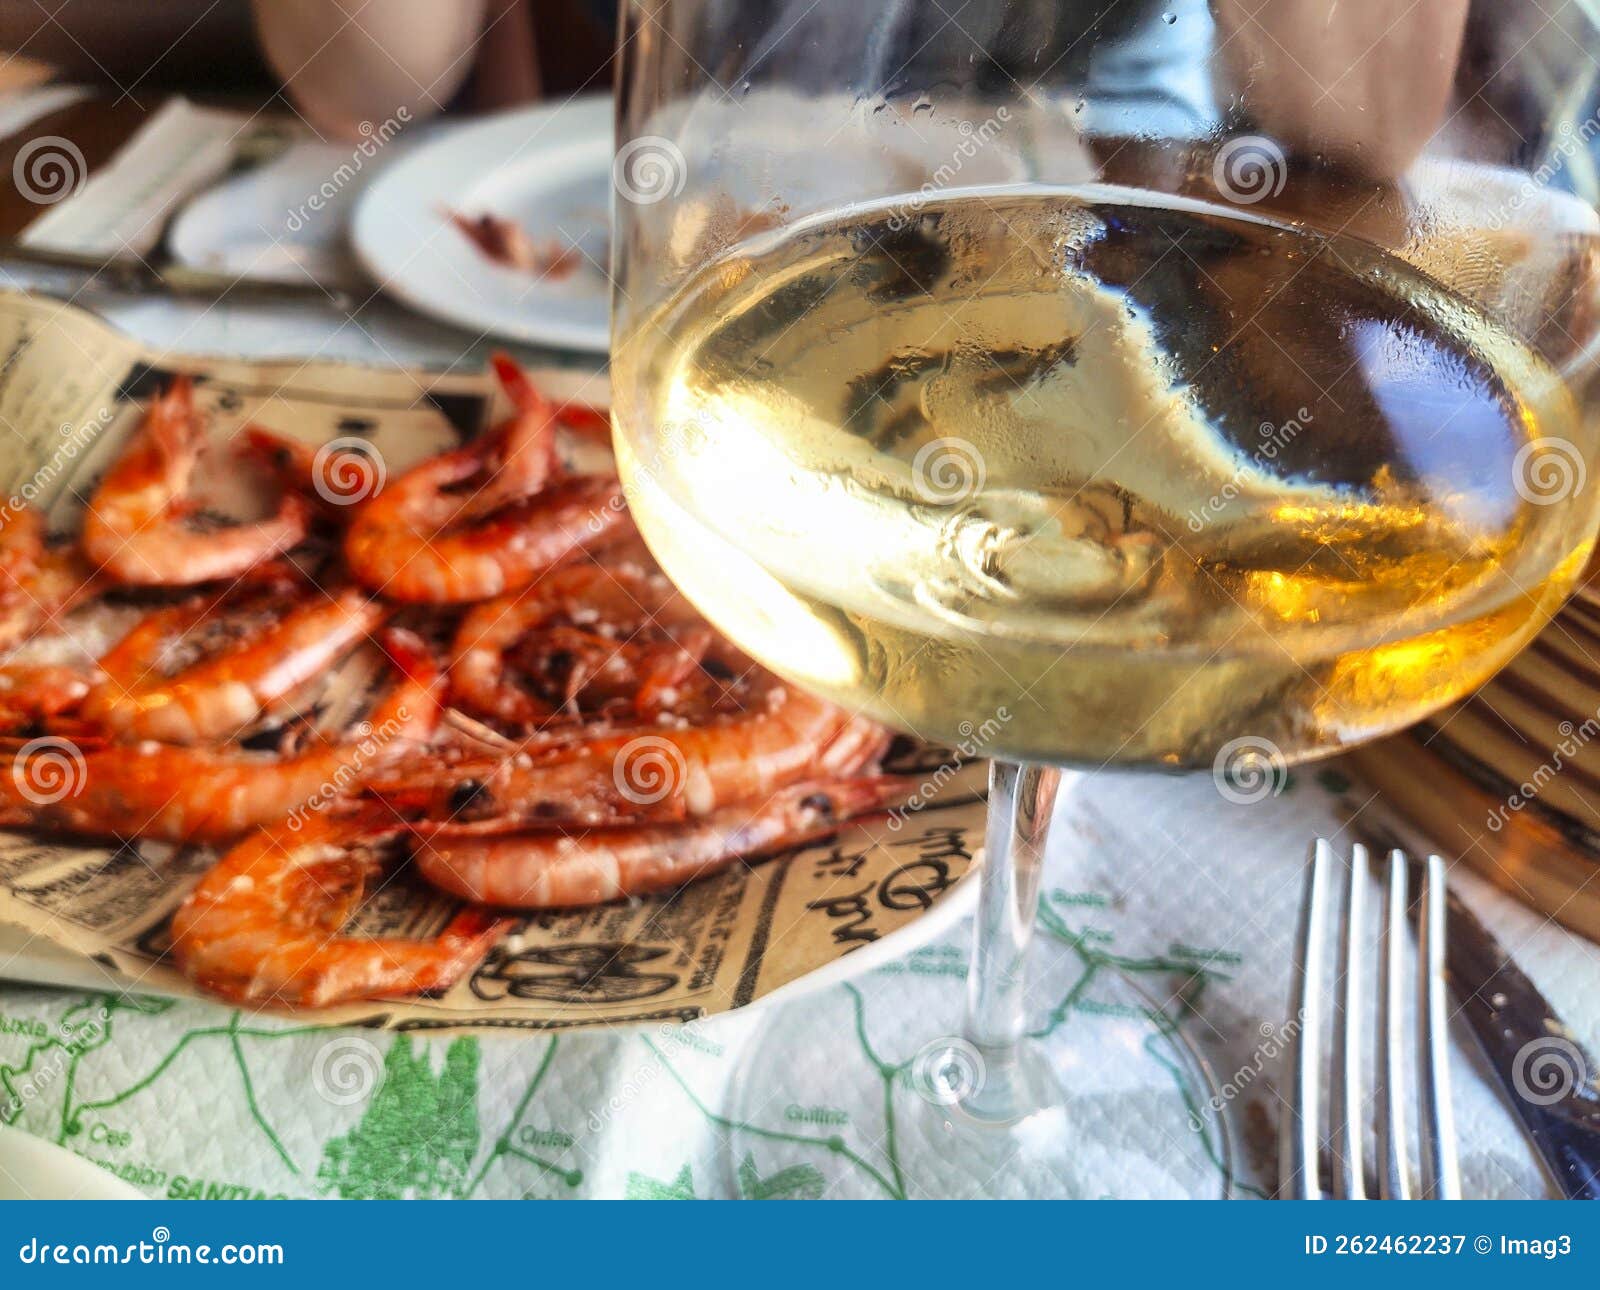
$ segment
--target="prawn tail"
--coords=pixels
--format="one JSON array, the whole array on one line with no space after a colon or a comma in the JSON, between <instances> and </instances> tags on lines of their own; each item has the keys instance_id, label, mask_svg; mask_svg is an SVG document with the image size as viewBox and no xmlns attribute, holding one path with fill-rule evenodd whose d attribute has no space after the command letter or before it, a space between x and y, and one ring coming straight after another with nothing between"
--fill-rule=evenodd
<instances>
[{"instance_id":1,"label":"prawn tail","mask_svg":"<svg viewBox=\"0 0 1600 1290\"><path fill-rule=\"evenodd\" d=\"M390 938L375 941L349 942L329 954L327 964L280 985L275 997L296 1006L317 1008L364 999L443 994L475 969L513 923L512 919L495 915L475 905L463 908L438 935L430 940Z\"/></svg>"},{"instance_id":2,"label":"prawn tail","mask_svg":"<svg viewBox=\"0 0 1600 1290\"><path fill-rule=\"evenodd\" d=\"M194 413L192 378L185 374L175 377L164 392L156 397L150 406L147 420L152 441L165 460L174 462L198 451L201 431Z\"/></svg>"},{"instance_id":3,"label":"prawn tail","mask_svg":"<svg viewBox=\"0 0 1600 1290\"><path fill-rule=\"evenodd\" d=\"M874 722L859 718L851 718L833 737L821 753L818 764L826 775L842 779L865 774L876 769L893 742L892 732Z\"/></svg>"},{"instance_id":4,"label":"prawn tail","mask_svg":"<svg viewBox=\"0 0 1600 1290\"><path fill-rule=\"evenodd\" d=\"M467 967L473 966L511 929L515 920L478 905L468 905L456 914L439 935L439 944L456 950Z\"/></svg>"},{"instance_id":5,"label":"prawn tail","mask_svg":"<svg viewBox=\"0 0 1600 1290\"><path fill-rule=\"evenodd\" d=\"M514 921L474 907L465 908L432 940L389 939L355 943L347 955L336 953L326 970L304 974L304 978L280 987L275 997L296 1006L318 1008L365 999L444 994L476 968Z\"/></svg>"},{"instance_id":6,"label":"prawn tail","mask_svg":"<svg viewBox=\"0 0 1600 1290\"><path fill-rule=\"evenodd\" d=\"M502 469L509 467L507 486L510 494L536 492L560 470L556 439L556 413L554 405L535 387L525 370L505 352L497 351L490 356L497 378L515 409L515 415L505 427L500 450L503 455Z\"/></svg>"},{"instance_id":7,"label":"prawn tail","mask_svg":"<svg viewBox=\"0 0 1600 1290\"><path fill-rule=\"evenodd\" d=\"M553 408L533 384L525 369L504 351L495 351L490 357L497 379L519 413L542 413L553 416Z\"/></svg>"},{"instance_id":8,"label":"prawn tail","mask_svg":"<svg viewBox=\"0 0 1600 1290\"><path fill-rule=\"evenodd\" d=\"M917 790L917 781L908 776L871 775L813 786L801 786L796 792L810 791L805 801L818 811L839 822L874 813L913 796Z\"/></svg>"},{"instance_id":9,"label":"prawn tail","mask_svg":"<svg viewBox=\"0 0 1600 1290\"><path fill-rule=\"evenodd\" d=\"M425 982L421 988L436 994L446 991L463 977L476 970L503 937L515 927L517 920L493 912L479 905L468 905L461 910L441 932L436 943L445 957L431 981Z\"/></svg>"}]
</instances>

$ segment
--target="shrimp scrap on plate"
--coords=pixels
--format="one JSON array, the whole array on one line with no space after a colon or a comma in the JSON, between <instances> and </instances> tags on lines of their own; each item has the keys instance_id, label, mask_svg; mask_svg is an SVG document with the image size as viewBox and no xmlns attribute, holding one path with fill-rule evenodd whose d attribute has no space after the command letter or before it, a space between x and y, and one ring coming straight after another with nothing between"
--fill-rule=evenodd
<instances>
[{"instance_id":1,"label":"shrimp scrap on plate","mask_svg":"<svg viewBox=\"0 0 1600 1290\"><path fill-rule=\"evenodd\" d=\"M160 393L89 501L77 543L52 546L37 515L22 509L0 526L0 732L13 750L12 774L0 776L0 827L40 833L206 845L221 854L171 919L172 960L200 987L238 1004L305 1008L450 990L515 922L505 912L588 905L664 891L738 862L825 840L850 818L887 808L907 785L879 772L888 732L765 672L718 635L659 571L632 526L617 479L568 469L560 435L592 433L596 420L550 403L507 356L493 364L510 414L482 435L386 480L358 450L332 458L281 427L249 426L243 437L278 493L267 518L200 530L192 491L204 434L187 377ZM439 916L413 936L367 935L361 928L366 891L398 864L442 893ZM72 662L41 661L20 647L84 605L120 612L121 630ZM378 671L366 720L324 714L325 675L347 664ZM338 494L339 473L361 473L359 497Z\"/></svg>"},{"instance_id":2,"label":"shrimp scrap on plate","mask_svg":"<svg viewBox=\"0 0 1600 1290\"><path fill-rule=\"evenodd\" d=\"M486 212L474 216L448 209L445 214L449 221L487 259L498 266L556 280L571 276L583 263L583 253L576 244L555 239L537 241L519 224L512 220Z\"/></svg>"}]
</instances>

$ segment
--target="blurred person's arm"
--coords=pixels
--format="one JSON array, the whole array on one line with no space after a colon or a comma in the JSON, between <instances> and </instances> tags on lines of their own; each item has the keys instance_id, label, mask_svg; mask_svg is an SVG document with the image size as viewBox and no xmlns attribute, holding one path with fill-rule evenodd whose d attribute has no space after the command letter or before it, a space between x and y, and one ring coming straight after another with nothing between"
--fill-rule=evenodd
<instances>
[{"instance_id":1,"label":"blurred person's arm","mask_svg":"<svg viewBox=\"0 0 1600 1290\"><path fill-rule=\"evenodd\" d=\"M504 10L518 0L289 0L252 0L260 47L298 109L320 131L354 137L364 121L377 125L404 110L413 120L440 112L455 95L475 65L478 41L490 20L506 18Z\"/></svg>"},{"instance_id":2,"label":"blurred person's arm","mask_svg":"<svg viewBox=\"0 0 1600 1290\"><path fill-rule=\"evenodd\" d=\"M1233 83L1225 88L1241 96L1262 131L1298 152L1325 154L1373 179L1391 179L1403 172L1442 123L1451 96L1470 0L1429 0L1404 4L1382 0L1212 0L1224 65Z\"/></svg>"}]
</instances>

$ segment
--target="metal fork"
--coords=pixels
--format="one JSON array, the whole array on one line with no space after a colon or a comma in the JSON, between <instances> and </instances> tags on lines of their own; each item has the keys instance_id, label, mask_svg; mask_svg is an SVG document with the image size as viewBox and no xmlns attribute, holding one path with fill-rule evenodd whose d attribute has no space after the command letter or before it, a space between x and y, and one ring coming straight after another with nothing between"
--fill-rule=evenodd
<instances>
[{"instance_id":1,"label":"metal fork","mask_svg":"<svg viewBox=\"0 0 1600 1290\"><path fill-rule=\"evenodd\" d=\"M1329 1062L1329 1126L1334 1198L1366 1199L1361 1005L1365 962L1364 893L1369 873L1368 849L1357 844L1347 865L1326 840L1317 839L1310 850L1291 978L1289 1084L1280 1126L1280 1198L1327 1199L1319 1174L1321 1071L1317 1056L1324 1027L1323 987L1331 884L1335 870L1343 870L1344 899L1339 914L1332 1050ZM1442 858L1430 854L1422 868L1416 959L1418 1101L1422 1199L1460 1199L1460 1185L1448 1066L1445 960L1446 870ZM1398 848L1388 854L1380 936L1375 1100L1377 1104L1378 1192L1383 1199L1413 1199L1407 1156L1403 1006L1411 861Z\"/></svg>"}]
</instances>

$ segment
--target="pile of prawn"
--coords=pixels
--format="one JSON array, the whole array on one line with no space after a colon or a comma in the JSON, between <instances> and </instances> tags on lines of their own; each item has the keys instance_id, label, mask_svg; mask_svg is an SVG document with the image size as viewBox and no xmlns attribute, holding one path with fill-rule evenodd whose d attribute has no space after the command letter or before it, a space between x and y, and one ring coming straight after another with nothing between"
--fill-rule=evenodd
<instances>
[{"instance_id":1,"label":"pile of prawn","mask_svg":"<svg viewBox=\"0 0 1600 1290\"><path fill-rule=\"evenodd\" d=\"M559 453L558 428L591 429L595 414L553 406L508 357L493 360L513 413L487 433L419 464L353 505L338 505L317 477L360 462L325 461L304 442L252 425L237 444L273 479L278 498L263 519L226 525L202 521L190 492L207 437L186 377L151 400L141 424L89 500L77 542L51 543L38 516L21 511L0 528L0 733L13 757L12 774L0 776L0 829L211 846L221 854L171 918L171 957L194 982L232 1002L307 1007L444 990L475 966L524 910L587 905L667 890L736 862L814 841L903 795L904 783L878 772L887 732L766 674L716 634L660 573L633 528L615 477L572 473ZM403 863L461 903L454 918L420 938L363 937L349 927L371 886ZM93 601L134 616L124 635L90 663L30 662L29 647L65 630L66 617ZM331 732L314 716L325 673L363 652L379 683L363 722Z\"/></svg>"}]
</instances>

